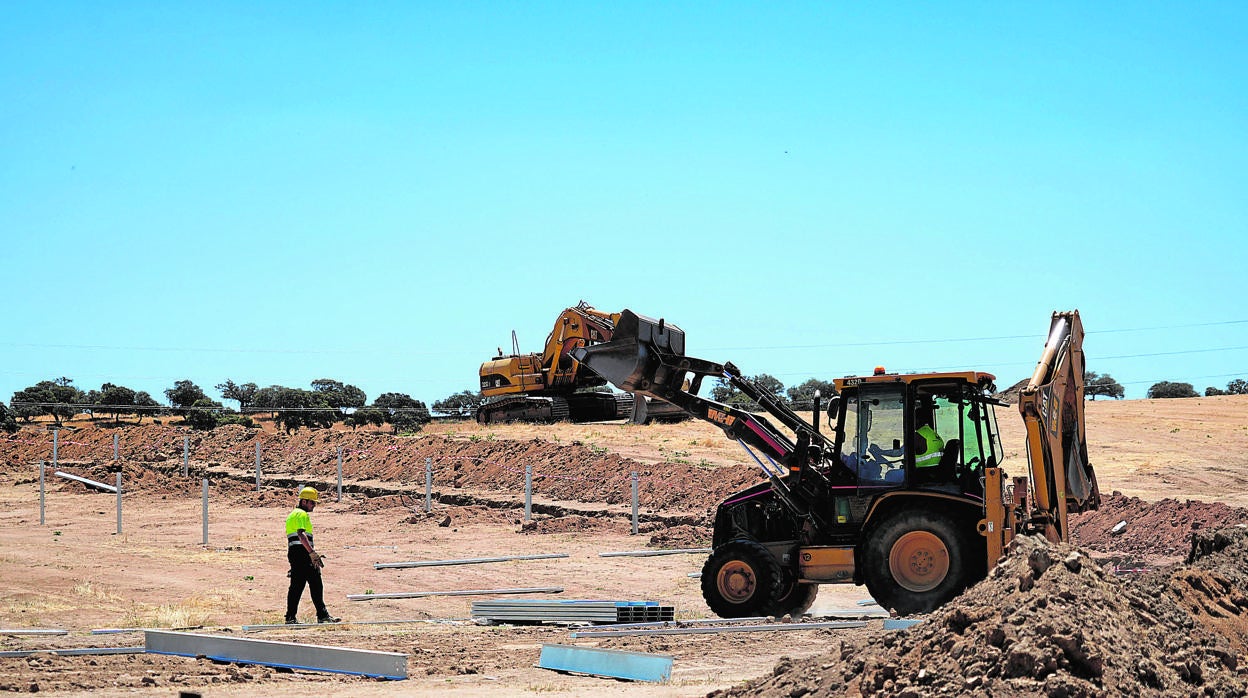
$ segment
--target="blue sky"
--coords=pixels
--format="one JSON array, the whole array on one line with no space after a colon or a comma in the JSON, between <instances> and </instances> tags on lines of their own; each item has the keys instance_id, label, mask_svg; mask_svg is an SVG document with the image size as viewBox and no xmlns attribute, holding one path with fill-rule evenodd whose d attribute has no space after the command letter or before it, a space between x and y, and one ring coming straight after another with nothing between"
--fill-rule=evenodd
<instances>
[{"instance_id":1,"label":"blue sky","mask_svg":"<svg viewBox=\"0 0 1248 698\"><path fill-rule=\"evenodd\" d=\"M13 2L0 7L0 282L6 298L0 342L0 400L39 380L69 376L84 390L112 381L154 394L187 377L208 390L223 380L304 387L323 376L358 385L371 397L394 390L428 401L476 386L477 367L517 331L523 351L538 350L560 309L579 301L666 318L687 330L689 353L796 382L871 371L976 368L993 372L1004 387L1031 373L1053 310L1078 308L1084 318L1089 369L1114 375L1135 399L1160 379L1190 382L1199 390L1248 375L1248 196L1248 59L1241 39L1248 9L1243 3L992 4L674 3L53 3Z\"/></svg>"}]
</instances>

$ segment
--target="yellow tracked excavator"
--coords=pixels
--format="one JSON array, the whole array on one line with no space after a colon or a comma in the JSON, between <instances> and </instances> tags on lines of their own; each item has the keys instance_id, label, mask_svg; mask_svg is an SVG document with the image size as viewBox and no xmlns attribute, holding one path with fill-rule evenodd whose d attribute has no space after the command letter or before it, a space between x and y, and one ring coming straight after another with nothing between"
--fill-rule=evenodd
<instances>
[{"instance_id":1,"label":"yellow tracked excavator","mask_svg":"<svg viewBox=\"0 0 1248 698\"><path fill-rule=\"evenodd\" d=\"M1098 508L1100 496L1085 441L1083 328L1077 311L1054 313L1042 357L1021 395L1019 407L1026 426L1029 476L1008 479L1001 468L1004 457L994 408L1005 404L992 397L994 375L976 371L895 375L878 367L872 375L838 378L826 407L829 434L821 432L819 400L809 423L744 376L732 363L719 364L684 355L684 332L676 326L624 310L616 321L611 341L575 348L572 357L622 390L659 398L720 427L727 437L739 442L767 479L722 501L715 511L712 552L704 566L700 584L709 608L723 618L802 613L813 603L819 583L863 583L881 605L903 614L930 611L986 575L1016 534L1041 534L1056 542L1069 538L1068 513ZM764 416L696 395L706 376L724 379L754 400L789 431L780 430Z\"/></svg>"}]
</instances>

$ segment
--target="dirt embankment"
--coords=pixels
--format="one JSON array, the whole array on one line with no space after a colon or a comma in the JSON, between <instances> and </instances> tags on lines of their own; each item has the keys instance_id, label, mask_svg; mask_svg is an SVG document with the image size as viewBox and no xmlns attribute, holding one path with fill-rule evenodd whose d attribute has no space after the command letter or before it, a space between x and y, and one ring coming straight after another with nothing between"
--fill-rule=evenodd
<instances>
[{"instance_id":1,"label":"dirt embankment","mask_svg":"<svg viewBox=\"0 0 1248 698\"><path fill-rule=\"evenodd\" d=\"M1034 536L1019 539L1006 559L986 580L908 630L840 644L831 652L801 661L781 661L770 677L713 695L738 696L816 696L875 695L914 698L932 695L1020 696L1189 695L1240 696L1248 692L1243 652L1248 630L1248 529L1234 528L1199 534L1194 560L1165 572L1139 577L1117 576L1070 545L1052 545Z\"/></svg>"}]
</instances>

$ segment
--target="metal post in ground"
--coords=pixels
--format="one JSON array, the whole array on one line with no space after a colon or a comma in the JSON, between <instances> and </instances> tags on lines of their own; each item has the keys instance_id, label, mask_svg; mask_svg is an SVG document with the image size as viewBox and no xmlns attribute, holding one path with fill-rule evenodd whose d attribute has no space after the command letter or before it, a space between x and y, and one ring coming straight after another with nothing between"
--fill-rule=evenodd
<instances>
[{"instance_id":1,"label":"metal post in ground","mask_svg":"<svg viewBox=\"0 0 1248 698\"><path fill-rule=\"evenodd\" d=\"M259 441L257 441L255 451L256 490L260 492L261 484L261 447Z\"/></svg>"},{"instance_id":2,"label":"metal post in ground","mask_svg":"<svg viewBox=\"0 0 1248 698\"><path fill-rule=\"evenodd\" d=\"M45 525L45 465L46 465L45 461L40 461L40 476L39 480L40 502L40 526Z\"/></svg>"},{"instance_id":3,"label":"metal post in ground","mask_svg":"<svg viewBox=\"0 0 1248 698\"><path fill-rule=\"evenodd\" d=\"M113 435L113 459L114 461L118 460L119 449L118 448L119 438L119 434L115 433Z\"/></svg>"},{"instance_id":4,"label":"metal post in ground","mask_svg":"<svg viewBox=\"0 0 1248 698\"><path fill-rule=\"evenodd\" d=\"M340 502L342 498L343 482L343 449L340 445L337 450L337 497L336 501Z\"/></svg>"},{"instance_id":5,"label":"metal post in ground","mask_svg":"<svg viewBox=\"0 0 1248 698\"><path fill-rule=\"evenodd\" d=\"M184 435L184 448L183 471L183 477L188 476L189 472L189 435Z\"/></svg>"},{"instance_id":6,"label":"metal post in ground","mask_svg":"<svg viewBox=\"0 0 1248 698\"><path fill-rule=\"evenodd\" d=\"M122 475L119 471L116 475L116 503L117 527L116 531L119 536L122 532Z\"/></svg>"},{"instance_id":7,"label":"metal post in ground","mask_svg":"<svg viewBox=\"0 0 1248 698\"><path fill-rule=\"evenodd\" d=\"M59 469L58 460L59 436L59 429L53 429L53 450L52 461L53 469L55 470Z\"/></svg>"},{"instance_id":8,"label":"metal post in ground","mask_svg":"<svg viewBox=\"0 0 1248 698\"><path fill-rule=\"evenodd\" d=\"M208 508L209 486L209 480L204 477L202 491L202 544L207 547L208 541Z\"/></svg>"},{"instance_id":9,"label":"metal post in ground","mask_svg":"<svg viewBox=\"0 0 1248 698\"><path fill-rule=\"evenodd\" d=\"M425 487L426 491L425 496L425 512L427 513L431 512L432 472L432 461L431 457L426 457Z\"/></svg>"},{"instance_id":10,"label":"metal post in ground","mask_svg":"<svg viewBox=\"0 0 1248 698\"><path fill-rule=\"evenodd\" d=\"M527 522L531 520L532 498L532 465L526 465L525 470L525 498L524 521Z\"/></svg>"},{"instance_id":11,"label":"metal post in ground","mask_svg":"<svg viewBox=\"0 0 1248 698\"><path fill-rule=\"evenodd\" d=\"M639 483L637 471L631 472L631 492L632 514L632 535L637 535L639 531L638 508L638 487Z\"/></svg>"}]
</instances>

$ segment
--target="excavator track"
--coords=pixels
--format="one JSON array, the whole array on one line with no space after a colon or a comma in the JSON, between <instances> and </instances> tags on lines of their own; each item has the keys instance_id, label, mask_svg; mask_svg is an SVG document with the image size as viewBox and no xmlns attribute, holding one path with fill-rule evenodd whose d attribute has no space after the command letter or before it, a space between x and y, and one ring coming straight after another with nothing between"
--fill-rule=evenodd
<instances>
[{"instance_id":1,"label":"excavator track","mask_svg":"<svg viewBox=\"0 0 1248 698\"><path fill-rule=\"evenodd\" d=\"M629 394L595 393L576 393L568 396L520 396L506 397L481 405L476 411L476 422L483 424L514 422L552 423L561 421L582 422L610 421L629 418L633 409L633 396Z\"/></svg>"}]
</instances>

